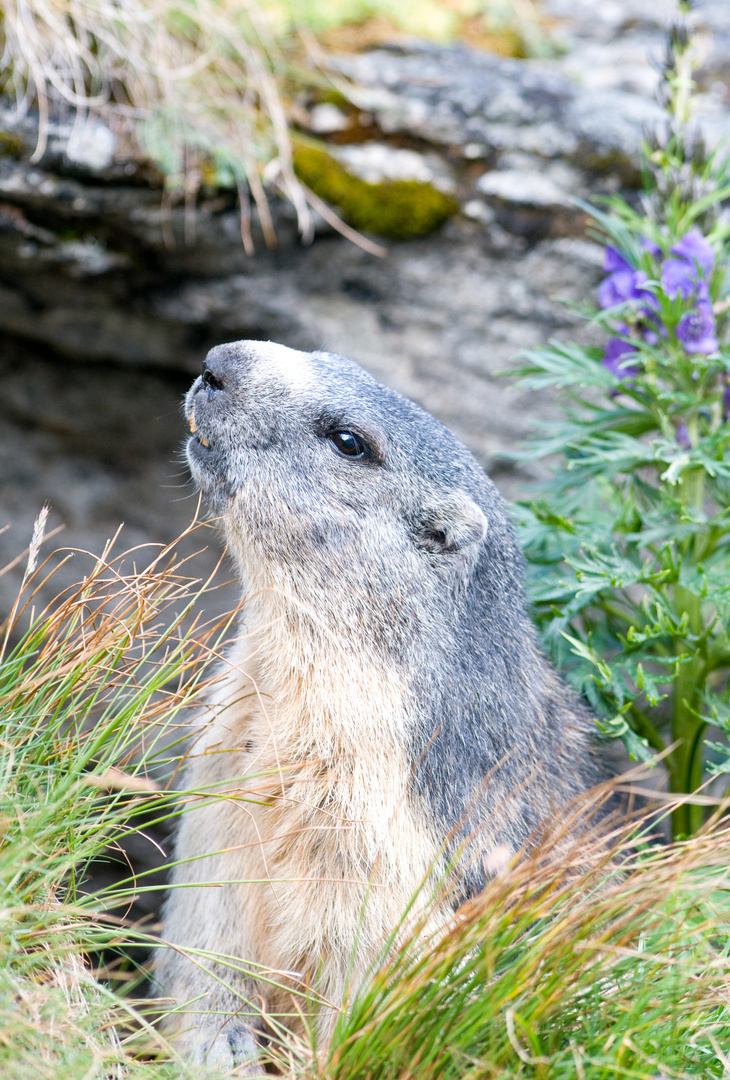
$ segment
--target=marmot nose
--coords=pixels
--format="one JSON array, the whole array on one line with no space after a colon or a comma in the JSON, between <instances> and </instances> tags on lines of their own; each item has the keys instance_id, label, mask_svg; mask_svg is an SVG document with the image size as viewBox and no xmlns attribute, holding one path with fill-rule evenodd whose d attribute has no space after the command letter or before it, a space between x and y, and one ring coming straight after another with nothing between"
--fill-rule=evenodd
<instances>
[{"instance_id":1,"label":"marmot nose","mask_svg":"<svg viewBox=\"0 0 730 1080\"><path fill-rule=\"evenodd\" d=\"M224 390L234 392L241 387L251 366L251 350L246 348L250 343L244 342L235 342L216 346L210 350L203 361L201 377L202 388L210 399Z\"/></svg>"},{"instance_id":2,"label":"marmot nose","mask_svg":"<svg viewBox=\"0 0 730 1080\"><path fill-rule=\"evenodd\" d=\"M202 371L202 381L203 385L208 392L209 396L224 389L225 382L221 371L217 369L217 365L209 363L208 358L203 362Z\"/></svg>"}]
</instances>

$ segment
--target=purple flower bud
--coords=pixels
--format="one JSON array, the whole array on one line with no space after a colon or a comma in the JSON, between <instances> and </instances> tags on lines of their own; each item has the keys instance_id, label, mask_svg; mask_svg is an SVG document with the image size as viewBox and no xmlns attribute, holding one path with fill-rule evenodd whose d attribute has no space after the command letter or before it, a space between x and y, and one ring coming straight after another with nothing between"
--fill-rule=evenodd
<instances>
[{"instance_id":1,"label":"purple flower bud","mask_svg":"<svg viewBox=\"0 0 730 1080\"><path fill-rule=\"evenodd\" d=\"M605 347L602 365L619 379L626 379L639 374L638 366L626 363L626 358L636 353L634 347L630 344L617 338L611 338Z\"/></svg>"},{"instance_id":2,"label":"purple flower bud","mask_svg":"<svg viewBox=\"0 0 730 1080\"><path fill-rule=\"evenodd\" d=\"M706 355L714 352L719 348L716 334L715 319L711 304L708 299L702 297L691 311L684 314L678 323L676 331L677 337L683 344L686 352Z\"/></svg>"},{"instance_id":3,"label":"purple flower bud","mask_svg":"<svg viewBox=\"0 0 730 1080\"><path fill-rule=\"evenodd\" d=\"M608 245L605 250L603 268L604 272L609 273L626 270L631 271L633 270L632 266L618 250Z\"/></svg>"},{"instance_id":4,"label":"purple flower bud","mask_svg":"<svg viewBox=\"0 0 730 1080\"><path fill-rule=\"evenodd\" d=\"M726 375L725 389L723 395L723 406L724 416L726 421L730 419L730 380Z\"/></svg>"},{"instance_id":5,"label":"purple flower bud","mask_svg":"<svg viewBox=\"0 0 730 1080\"><path fill-rule=\"evenodd\" d=\"M677 442L682 449L687 450L691 449L691 443L687 427L683 422L678 427L676 431L676 436Z\"/></svg>"},{"instance_id":6,"label":"purple flower bud","mask_svg":"<svg viewBox=\"0 0 730 1080\"><path fill-rule=\"evenodd\" d=\"M672 253L689 264L694 269L698 268L701 277L711 273L715 263L715 252L710 244L697 229L693 229L688 232L670 249Z\"/></svg>"}]
</instances>

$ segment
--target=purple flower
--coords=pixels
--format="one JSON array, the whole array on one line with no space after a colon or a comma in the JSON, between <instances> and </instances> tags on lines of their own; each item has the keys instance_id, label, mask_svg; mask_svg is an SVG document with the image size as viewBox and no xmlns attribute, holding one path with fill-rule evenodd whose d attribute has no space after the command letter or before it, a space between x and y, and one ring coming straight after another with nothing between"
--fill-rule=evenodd
<instances>
[{"instance_id":1,"label":"purple flower","mask_svg":"<svg viewBox=\"0 0 730 1080\"><path fill-rule=\"evenodd\" d=\"M666 259L662 265L661 272L661 282L663 290L671 299L675 299L679 293L685 299L691 295L695 288L697 280L695 267L682 260L676 259Z\"/></svg>"},{"instance_id":2,"label":"purple flower","mask_svg":"<svg viewBox=\"0 0 730 1080\"><path fill-rule=\"evenodd\" d=\"M597 295L600 306L605 309L634 298L635 288L634 278L636 273L630 269L621 269L613 272L601 283L597 291Z\"/></svg>"},{"instance_id":3,"label":"purple flower","mask_svg":"<svg viewBox=\"0 0 730 1080\"><path fill-rule=\"evenodd\" d=\"M651 344L657 344L663 330L658 315L658 300L651 290L645 287L647 276L643 271L636 270L618 250L612 247L606 247L603 270L610 271L598 288L597 295L601 308L606 309L631 301L637 302L630 320L636 330L643 332L645 339ZM619 379L626 380L639 373L639 368L626 362L626 357L635 353L636 349L618 338L613 338L606 345L602 364ZM626 322L615 326L616 332L628 335L631 331Z\"/></svg>"},{"instance_id":4,"label":"purple flower","mask_svg":"<svg viewBox=\"0 0 730 1080\"><path fill-rule=\"evenodd\" d=\"M705 276L711 273L715 262L715 254L713 248L697 229L693 229L688 232L670 249L672 253L695 269L699 269L699 276Z\"/></svg>"},{"instance_id":5,"label":"purple flower","mask_svg":"<svg viewBox=\"0 0 730 1080\"><path fill-rule=\"evenodd\" d=\"M725 387L723 395L723 402L724 416L726 420L730 420L730 378L726 377Z\"/></svg>"},{"instance_id":6,"label":"purple flower","mask_svg":"<svg viewBox=\"0 0 730 1080\"><path fill-rule=\"evenodd\" d=\"M618 338L611 338L605 347L602 365L618 379L626 379L639 374L638 366L626 363L626 358L636 353L635 348L630 344Z\"/></svg>"},{"instance_id":7,"label":"purple flower","mask_svg":"<svg viewBox=\"0 0 730 1080\"><path fill-rule=\"evenodd\" d=\"M677 442L682 449L687 450L691 449L691 443L687 427L683 422L678 427L676 431L676 436Z\"/></svg>"},{"instance_id":8,"label":"purple flower","mask_svg":"<svg viewBox=\"0 0 730 1080\"><path fill-rule=\"evenodd\" d=\"M642 287L647 279L645 272L629 268L619 269L611 273L600 285L597 292L597 296L600 306L605 309L630 300L640 300L647 306L651 307L656 304L656 300L651 291Z\"/></svg>"},{"instance_id":9,"label":"purple flower","mask_svg":"<svg viewBox=\"0 0 730 1080\"><path fill-rule=\"evenodd\" d=\"M665 260L662 265L661 274L662 287L670 298L675 299L679 293L685 299L689 297L703 277L712 272L715 260L715 253L708 241L696 230L691 230L680 239L670 250L677 258Z\"/></svg>"},{"instance_id":10,"label":"purple flower","mask_svg":"<svg viewBox=\"0 0 730 1080\"><path fill-rule=\"evenodd\" d=\"M701 297L693 309L683 315L678 324L676 330L677 337L682 343L687 353L711 354L719 348L716 334L715 319L711 303L707 297Z\"/></svg>"},{"instance_id":11,"label":"purple flower","mask_svg":"<svg viewBox=\"0 0 730 1080\"><path fill-rule=\"evenodd\" d=\"M695 305L681 317L676 329L677 336L688 354L710 354L718 349L715 320L708 285L704 277L712 272L715 262L714 249L696 228L686 233L670 250L675 257L664 261L661 268L661 286L670 299L677 299L680 295L684 300L693 299Z\"/></svg>"}]
</instances>

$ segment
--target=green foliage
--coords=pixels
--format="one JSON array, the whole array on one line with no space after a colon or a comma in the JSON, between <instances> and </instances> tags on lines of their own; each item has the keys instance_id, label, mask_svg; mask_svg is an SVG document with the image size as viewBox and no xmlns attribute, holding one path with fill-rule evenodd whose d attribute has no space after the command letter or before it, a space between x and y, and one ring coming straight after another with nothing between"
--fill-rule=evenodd
<instances>
[{"instance_id":1,"label":"green foliage","mask_svg":"<svg viewBox=\"0 0 730 1080\"><path fill-rule=\"evenodd\" d=\"M262 9L280 34L291 33L296 26L306 25L311 31L327 40L328 32L344 27L361 28L369 22L380 23L386 37L388 26L397 33L445 42L460 39L513 55L528 56L549 55L555 51L547 32L549 22L542 18L534 0L259 0ZM357 48L357 33L350 38Z\"/></svg>"},{"instance_id":2,"label":"green foliage","mask_svg":"<svg viewBox=\"0 0 730 1080\"><path fill-rule=\"evenodd\" d=\"M474 10L475 5L467 0L448 5L438 0L332 0L267 0L261 5L282 23L289 21L305 23L316 33L347 23L358 23L374 16L390 20L397 27L406 33L439 39L447 39L453 36L457 27L458 7Z\"/></svg>"},{"instance_id":3,"label":"green foliage","mask_svg":"<svg viewBox=\"0 0 730 1080\"><path fill-rule=\"evenodd\" d=\"M665 751L671 791L694 792L710 775L730 771L730 423L730 349L723 343L729 303L729 223L718 207L730 196L730 167L722 154L707 155L696 132L686 125L692 56L692 35L680 24L674 31L663 82L668 131L644 156L645 198L641 213L619 199L606 200L606 211L592 210L595 236L606 245L606 277L597 294L601 310L585 313L610 339L605 350L557 343L523 354L522 385L537 389L558 388L565 403L564 419L545 426L524 455L532 460L561 455L538 500L518 507L519 526L529 565L529 591L547 650L590 701L606 734L623 738L633 757ZM673 822L679 834L699 828L703 807L685 804L677 809Z\"/></svg>"},{"instance_id":4,"label":"green foliage","mask_svg":"<svg viewBox=\"0 0 730 1080\"><path fill-rule=\"evenodd\" d=\"M345 220L356 229L393 239L403 240L430 233L439 227L459 209L459 203L430 184L418 181L398 181L390 180L377 184L370 183L353 176L338 162L326 152L311 146L300 146L294 152L294 168L297 175L314 193L340 210Z\"/></svg>"}]
</instances>

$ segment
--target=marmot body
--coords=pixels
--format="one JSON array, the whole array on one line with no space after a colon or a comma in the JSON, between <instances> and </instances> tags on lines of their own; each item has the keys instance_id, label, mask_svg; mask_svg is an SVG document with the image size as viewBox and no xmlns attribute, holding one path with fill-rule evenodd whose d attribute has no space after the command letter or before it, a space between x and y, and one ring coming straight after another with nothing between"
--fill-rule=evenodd
<instances>
[{"instance_id":1,"label":"marmot body","mask_svg":"<svg viewBox=\"0 0 730 1080\"><path fill-rule=\"evenodd\" d=\"M292 1011L290 987L310 986L336 1008L391 932L421 884L456 859L462 898L483 885L482 857L499 844L515 851L566 802L601 778L591 720L538 650L522 593L521 558L505 505L477 462L446 428L413 403L375 381L354 362L325 353L305 354L269 343L243 341L214 348L186 400L192 435L187 452L193 475L223 526L245 588L242 632L222 672L202 738L193 749L185 778L191 798L181 820L164 936L180 950L164 950L156 973L163 990L188 1007L178 1017L180 1047L199 1061L228 1068L255 1053L255 1024L247 999L271 1013ZM239 970L205 961L207 951L240 959ZM319 1019L325 1040L335 1011L324 1008Z\"/></svg>"}]
</instances>

